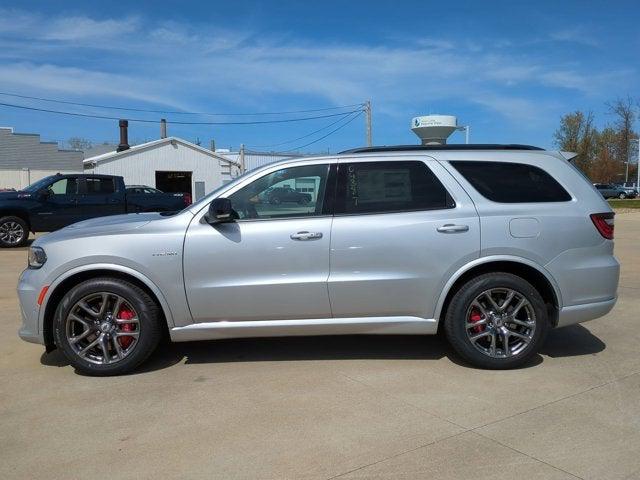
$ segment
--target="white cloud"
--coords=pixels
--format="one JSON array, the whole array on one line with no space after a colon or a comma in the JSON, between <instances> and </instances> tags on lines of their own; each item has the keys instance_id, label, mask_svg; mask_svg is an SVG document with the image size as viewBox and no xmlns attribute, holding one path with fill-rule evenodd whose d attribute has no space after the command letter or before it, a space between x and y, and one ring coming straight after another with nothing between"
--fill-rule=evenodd
<instances>
[{"instance_id":1,"label":"white cloud","mask_svg":"<svg viewBox=\"0 0 640 480\"><path fill-rule=\"evenodd\" d=\"M561 88L588 95L609 94L607 89L612 80L626 78L635 72L629 69L612 72L595 72L592 65L564 65L529 57L521 52L516 54L499 43L453 42L447 39L419 38L389 46L372 47L360 44L321 44L272 36L261 36L217 26L195 26L173 22L152 23L139 17L97 19L81 16L48 18L16 10L0 10L0 87L28 93L51 91L76 96L111 96L202 111L201 104L221 100L252 109L260 108L272 94L316 97L318 103L352 103L372 98L381 110L394 114L449 100L476 104L499 113L510 120L539 118L549 113L545 103L527 93L532 86L538 90ZM577 41L585 37L578 31L566 30L552 35L558 41Z\"/></svg>"}]
</instances>

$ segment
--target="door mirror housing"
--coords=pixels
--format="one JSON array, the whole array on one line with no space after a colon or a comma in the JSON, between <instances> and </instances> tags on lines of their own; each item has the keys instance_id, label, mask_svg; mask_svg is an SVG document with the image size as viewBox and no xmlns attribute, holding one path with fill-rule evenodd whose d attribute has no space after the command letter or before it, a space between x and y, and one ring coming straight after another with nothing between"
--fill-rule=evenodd
<instances>
[{"instance_id":1,"label":"door mirror housing","mask_svg":"<svg viewBox=\"0 0 640 480\"><path fill-rule=\"evenodd\" d=\"M211 225L234 221L231 200L227 198L221 197L215 199L210 203L208 211L204 219Z\"/></svg>"},{"instance_id":2,"label":"door mirror housing","mask_svg":"<svg viewBox=\"0 0 640 480\"><path fill-rule=\"evenodd\" d=\"M50 193L50 190L47 188L43 188L39 190L38 189L37 195L42 198L46 198L49 197Z\"/></svg>"}]
</instances>

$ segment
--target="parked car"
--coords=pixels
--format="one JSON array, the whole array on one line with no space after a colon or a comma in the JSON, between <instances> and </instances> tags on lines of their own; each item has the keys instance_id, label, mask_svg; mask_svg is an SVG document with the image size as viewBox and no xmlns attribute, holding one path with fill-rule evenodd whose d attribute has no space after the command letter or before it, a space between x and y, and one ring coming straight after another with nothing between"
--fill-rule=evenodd
<instances>
[{"instance_id":1,"label":"parked car","mask_svg":"<svg viewBox=\"0 0 640 480\"><path fill-rule=\"evenodd\" d=\"M17 192L0 192L0 247L17 247L26 244L30 232L50 232L85 219L135 212L162 211L172 211L184 209L191 201L182 195L176 196L168 194L160 195L135 195L126 193L123 178L118 176L73 174L65 175L57 174L43 179Z\"/></svg>"},{"instance_id":2,"label":"parked car","mask_svg":"<svg viewBox=\"0 0 640 480\"><path fill-rule=\"evenodd\" d=\"M174 215L152 213L88 220L36 239L29 251L28 268L20 276L18 290L23 318L20 335L24 340L46 345L47 352L57 347L78 371L94 375L123 374L137 367L155 350L165 329L175 342L240 337L355 334L434 334L441 328L456 352L473 366L494 369L514 368L528 363L544 343L548 330L597 318L609 312L616 302L619 265L613 254L614 214L609 205L561 154L525 146L413 146L360 148L332 156L285 160L253 170ZM314 206L271 205L269 209L255 209L255 199L280 181L315 178Z\"/></svg>"},{"instance_id":3,"label":"parked car","mask_svg":"<svg viewBox=\"0 0 640 480\"><path fill-rule=\"evenodd\" d=\"M307 193L301 193L287 185L283 187L278 187L270 189L265 195L269 203L276 205L282 203L295 203L303 205L312 202L312 196Z\"/></svg>"},{"instance_id":4,"label":"parked car","mask_svg":"<svg viewBox=\"0 0 640 480\"><path fill-rule=\"evenodd\" d=\"M637 192L635 187L631 186L619 185L620 188L626 192L627 199L628 198L633 198L637 197Z\"/></svg>"},{"instance_id":5,"label":"parked car","mask_svg":"<svg viewBox=\"0 0 640 480\"><path fill-rule=\"evenodd\" d=\"M164 192L158 189L144 185L130 185L126 187L126 193L129 201L139 205L145 205L146 211L154 211L154 203L157 205L158 211L164 211L164 205L168 202L167 197L180 198L183 206L189 206L192 202L192 196L188 193L176 193ZM141 199L136 195L149 195L153 197L148 196Z\"/></svg>"},{"instance_id":6,"label":"parked car","mask_svg":"<svg viewBox=\"0 0 640 480\"><path fill-rule=\"evenodd\" d=\"M611 184L607 184L598 183L593 184L605 199L612 198L626 199L627 198L634 198L636 195L633 189L629 189L621 187L617 185Z\"/></svg>"}]
</instances>

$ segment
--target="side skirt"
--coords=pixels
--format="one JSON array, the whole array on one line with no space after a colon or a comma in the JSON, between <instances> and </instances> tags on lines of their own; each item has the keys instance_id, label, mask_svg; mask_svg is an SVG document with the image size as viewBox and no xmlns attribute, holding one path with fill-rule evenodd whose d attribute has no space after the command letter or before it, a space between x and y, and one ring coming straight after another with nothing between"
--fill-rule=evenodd
<instances>
[{"instance_id":1,"label":"side skirt","mask_svg":"<svg viewBox=\"0 0 640 480\"><path fill-rule=\"evenodd\" d=\"M176 342L233 338L295 336L334 335L348 335L359 334L408 335L435 334L437 330L437 321L433 319L426 319L418 317L365 317L361 318L342 318L291 320L235 321L225 321L201 323L197 323L181 327L175 327L170 329L171 340Z\"/></svg>"}]
</instances>

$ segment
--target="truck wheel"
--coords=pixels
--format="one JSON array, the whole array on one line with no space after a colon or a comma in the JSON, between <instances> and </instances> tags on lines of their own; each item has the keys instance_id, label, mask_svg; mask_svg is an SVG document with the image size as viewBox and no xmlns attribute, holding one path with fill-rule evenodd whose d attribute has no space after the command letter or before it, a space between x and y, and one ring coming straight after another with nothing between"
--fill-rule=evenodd
<instances>
[{"instance_id":1,"label":"truck wheel","mask_svg":"<svg viewBox=\"0 0 640 480\"><path fill-rule=\"evenodd\" d=\"M624 193L620 193L618 197L620 199L626 199L626 194Z\"/></svg>"},{"instance_id":2,"label":"truck wheel","mask_svg":"<svg viewBox=\"0 0 640 480\"><path fill-rule=\"evenodd\" d=\"M26 222L19 217L13 216L6 216L1 218L0 219L0 247L6 248L23 246L27 243L29 236L29 230Z\"/></svg>"},{"instance_id":3,"label":"truck wheel","mask_svg":"<svg viewBox=\"0 0 640 480\"><path fill-rule=\"evenodd\" d=\"M537 352L543 343L550 328L545 304L539 293L530 283L518 276L502 272L483 274L470 280L457 291L448 308L444 325L446 335L451 345L462 358L474 366L487 369L507 369L521 366L530 360Z\"/></svg>"},{"instance_id":4,"label":"truck wheel","mask_svg":"<svg viewBox=\"0 0 640 480\"><path fill-rule=\"evenodd\" d=\"M154 300L144 291L132 283L118 279L105 277L87 280L74 287L63 297L56 310L54 320L54 334L55 342L73 367L82 373L95 376L103 376L124 374L130 372L144 361L155 350L161 337L160 311Z\"/></svg>"}]
</instances>

